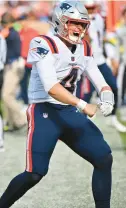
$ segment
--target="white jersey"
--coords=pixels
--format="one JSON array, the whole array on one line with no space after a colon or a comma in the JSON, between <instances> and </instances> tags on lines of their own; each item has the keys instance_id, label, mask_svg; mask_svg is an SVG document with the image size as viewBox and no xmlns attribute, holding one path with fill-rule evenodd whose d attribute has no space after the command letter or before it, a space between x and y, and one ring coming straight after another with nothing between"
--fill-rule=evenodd
<instances>
[{"instance_id":1,"label":"white jersey","mask_svg":"<svg viewBox=\"0 0 126 208\"><path fill-rule=\"evenodd\" d=\"M93 14L91 19L91 23L89 27L89 35L91 40L91 44L93 53L93 55L97 64L100 65L104 63L105 63L105 58L103 54L103 46L104 30L104 21L102 17L97 13L98 14Z\"/></svg>"},{"instance_id":2,"label":"white jersey","mask_svg":"<svg viewBox=\"0 0 126 208\"><path fill-rule=\"evenodd\" d=\"M47 93L57 82L61 84L69 91L74 94L76 93L76 83L80 78L81 74L85 71L87 75L92 81L98 92L102 89L103 86L107 85L98 68L92 56L89 57L90 49L86 42L83 44L78 44L74 54L70 51L68 47L56 36L47 36L37 37L31 40L27 61L28 63L32 64L32 68L28 91L28 95L30 103L47 102L58 104L63 104L56 100ZM87 51L89 56L86 56ZM85 52L85 56L84 55Z\"/></svg>"}]
</instances>

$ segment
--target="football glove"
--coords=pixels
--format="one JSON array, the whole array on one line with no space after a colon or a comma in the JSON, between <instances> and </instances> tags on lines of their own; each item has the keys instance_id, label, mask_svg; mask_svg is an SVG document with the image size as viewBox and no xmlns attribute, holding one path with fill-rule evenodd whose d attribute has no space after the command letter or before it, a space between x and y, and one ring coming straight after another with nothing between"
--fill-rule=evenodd
<instances>
[{"instance_id":1,"label":"football glove","mask_svg":"<svg viewBox=\"0 0 126 208\"><path fill-rule=\"evenodd\" d=\"M100 97L100 101L98 105L99 107L99 108L104 116L107 116L111 114L113 109L114 103L114 95L112 91L108 89L109 90L105 90L101 91Z\"/></svg>"},{"instance_id":2,"label":"football glove","mask_svg":"<svg viewBox=\"0 0 126 208\"><path fill-rule=\"evenodd\" d=\"M105 117L111 114L113 109L113 104L104 102L100 102L98 105L98 106L102 113Z\"/></svg>"}]
</instances>

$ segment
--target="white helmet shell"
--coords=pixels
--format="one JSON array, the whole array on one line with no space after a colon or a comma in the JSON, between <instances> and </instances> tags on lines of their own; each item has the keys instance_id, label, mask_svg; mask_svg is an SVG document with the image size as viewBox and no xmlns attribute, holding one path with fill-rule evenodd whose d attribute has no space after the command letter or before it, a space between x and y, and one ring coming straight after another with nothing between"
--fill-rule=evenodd
<instances>
[{"instance_id":1,"label":"white helmet shell","mask_svg":"<svg viewBox=\"0 0 126 208\"><path fill-rule=\"evenodd\" d=\"M90 23L89 18L88 12L87 11L82 2L74 1L64 1L62 2L56 6L52 15L52 21L54 28L55 32L60 36L68 41L68 42L73 43L81 43L81 39L83 38L84 34L88 28ZM70 21L80 22L86 24L85 32L84 30L82 35L81 33L79 37L80 38L74 37L68 37L68 32L67 23Z\"/></svg>"}]
</instances>

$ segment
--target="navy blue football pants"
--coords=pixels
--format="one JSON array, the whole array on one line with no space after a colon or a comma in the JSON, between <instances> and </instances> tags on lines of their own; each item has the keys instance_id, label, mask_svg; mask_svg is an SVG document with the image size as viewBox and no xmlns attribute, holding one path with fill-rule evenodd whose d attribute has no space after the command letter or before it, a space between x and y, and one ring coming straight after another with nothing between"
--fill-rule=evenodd
<instances>
[{"instance_id":1,"label":"navy blue football pants","mask_svg":"<svg viewBox=\"0 0 126 208\"><path fill-rule=\"evenodd\" d=\"M26 170L29 172L34 172L43 175L47 174L50 159L58 139L62 140L65 144L69 146L72 150L95 166L97 162L103 159L107 155L112 152L104 139L102 134L99 129L95 125L95 124L88 119L85 115L78 112L76 108L71 106L65 106L46 103L41 103L39 104L33 104L29 106L27 113L29 123L29 127L27 145L27 161Z\"/></svg>"},{"instance_id":2,"label":"navy blue football pants","mask_svg":"<svg viewBox=\"0 0 126 208\"><path fill-rule=\"evenodd\" d=\"M112 157L110 148L104 139L102 134L98 128L85 115L78 112L76 108L71 106L65 106L46 103L30 104L27 111L28 125L27 154L26 171L13 178L5 191L0 199L0 208L9 208L16 201L23 196L26 192L40 181L42 177L46 175L48 171L49 163L52 154L58 140L59 138L76 153L86 160L90 162L94 167L92 178L92 189L96 208L110 208L111 186L111 175Z\"/></svg>"}]
</instances>

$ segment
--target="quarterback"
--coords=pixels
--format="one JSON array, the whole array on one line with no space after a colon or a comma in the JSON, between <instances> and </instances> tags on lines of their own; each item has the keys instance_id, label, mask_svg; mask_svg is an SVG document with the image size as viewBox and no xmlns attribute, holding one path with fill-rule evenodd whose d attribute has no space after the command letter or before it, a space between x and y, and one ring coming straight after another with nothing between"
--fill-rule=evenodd
<instances>
[{"instance_id":1,"label":"quarterback","mask_svg":"<svg viewBox=\"0 0 126 208\"><path fill-rule=\"evenodd\" d=\"M0 199L0 208L6 208L10 207L30 189L34 186L47 174L50 160L54 149L59 138L70 148L77 154L92 164L93 168L92 183L92 188L95 205L96 208L110 208L111 188L111 178L112 156L110 148L104 139L102 134L98 128L87 118L87 115L91 117L96 113L97 108L94 104L89 104L75 96L76 92L76 84L83 72L85 72L95 87L99 95L100 99L99 107L104 116L108 115L112 112L114 103L114 97L111 89L105 81L96 64L91 54L91 50L87 42L82 41L90 23L87 11L82 3L74 1L74 2L65 1L56 6L52 16L52 21L56 35L46 36L42 36L32 39L29 50L27 61L32 64L32 68L29 86L29 94L30 104L27 111L28 125L28 133L26 153L26 170L14 178L10 183Z\"/></svg>"}]
</instances>

